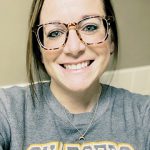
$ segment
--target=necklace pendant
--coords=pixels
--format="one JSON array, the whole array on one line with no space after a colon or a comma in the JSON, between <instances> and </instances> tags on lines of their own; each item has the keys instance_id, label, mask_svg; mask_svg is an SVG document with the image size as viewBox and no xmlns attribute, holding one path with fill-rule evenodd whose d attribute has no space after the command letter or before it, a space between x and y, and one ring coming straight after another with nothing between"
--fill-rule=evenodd
<instances>
[{"instance_id":1,"label":"necklace pendant","mask_svg":"<svg viewBox=\"0 0 150 150\"><path fill-rule=\"evenodd\" d=\"M83 135L79 137L80 142L81 140L85 140L85 137Z\"/></svg>"}]
</instances>

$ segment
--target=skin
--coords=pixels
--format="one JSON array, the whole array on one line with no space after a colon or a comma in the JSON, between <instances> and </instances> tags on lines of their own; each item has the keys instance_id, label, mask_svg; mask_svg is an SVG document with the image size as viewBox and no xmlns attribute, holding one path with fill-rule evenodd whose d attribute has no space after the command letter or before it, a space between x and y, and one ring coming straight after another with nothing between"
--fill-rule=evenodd
<instances>
[{"instance_id":1,"label":"skin","mask_svg":"<svg viewBox=\"0 0 150 150\"><path fill-rule=\"evenodd\" d=\"M78 37L74 29L69 29L69 35L68 40L65 46L62 51L46 51L41 48L42 57L43 59L43 63L47 71L51 78L51 82L50 87L54 95L62 105L72 113L76 114L91 111L93 107L97 101L100 94L101 87L99 83L99 79L107 68L110 58L110 54L112 47L113 43L111 41L110 37L105 41L101 44L94 46L87 46L82 43ZM103 2L100 0L94 0L45 0L41 11L40 20L40 24L42 24L53 21L58 21L64 23L77 22L81 20L86 15L93 15L106 16L103 7ZM88 60L94 60L92 64L84 69L74 70L69 69L65 69L59 64L77 64L81 62L87 61Z\"/></svg>"}]
</instances>

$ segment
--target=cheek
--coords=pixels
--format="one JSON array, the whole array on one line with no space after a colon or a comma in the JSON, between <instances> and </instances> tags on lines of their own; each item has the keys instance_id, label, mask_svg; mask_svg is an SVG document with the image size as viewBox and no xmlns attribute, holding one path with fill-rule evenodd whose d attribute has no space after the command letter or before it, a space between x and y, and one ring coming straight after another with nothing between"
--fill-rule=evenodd
<instances>
[{"instance_id":1,"label":"cheek","mask_svg":"<svg viewBox=\"0 0 150 150\"><path fill-rule=\"evenodd\" d=\"M100 44L94 47L93 48L94 53L95 52L97 56L105 56L110 55L111 49L110 43L106 41L106 42Z\"/></svg>"},{"instance_id":2,"label":"cheek","mask_svg":"<svg viewBox=\"0 0 150 150\"><path fill-rule=\"evenodd\" d=\"M42 57L42 61L44 65L51 63L56 61L56 60L59 56L60 55L60 51L51 51L41 50Z\"/></svg>"}]
</instances>

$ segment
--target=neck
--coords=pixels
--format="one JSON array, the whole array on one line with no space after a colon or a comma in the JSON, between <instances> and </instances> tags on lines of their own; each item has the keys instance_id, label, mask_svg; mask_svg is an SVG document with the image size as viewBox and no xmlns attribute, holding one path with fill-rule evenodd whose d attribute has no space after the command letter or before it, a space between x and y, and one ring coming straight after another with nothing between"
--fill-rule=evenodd
<instances>
[{"instance_id":1,"label":"neck","mask_svg":"<svg viewBox=\"0 0 150 150\"><path fill-rule=\"evenodd\" d=\"M64 106L70 113L75 114L83 113L92 111L93 108L97 102L99 98L101 91L101 85L98 83L97 85L91 86L87 89L83 91L77 92L72 91L68 90L68 91L61 88L57 88L57 89L53 86L50 87L52 92L53 92L54 96L56 97L60 104Z\"/></svg>"}]
</instances>

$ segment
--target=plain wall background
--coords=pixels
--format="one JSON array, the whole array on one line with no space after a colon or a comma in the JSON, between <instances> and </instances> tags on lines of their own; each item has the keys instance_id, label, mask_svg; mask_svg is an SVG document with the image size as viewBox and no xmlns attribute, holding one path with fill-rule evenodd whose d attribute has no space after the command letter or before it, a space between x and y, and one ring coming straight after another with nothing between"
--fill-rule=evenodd
<instances>
[{"instance_id":1,"label":"plain wall background","mask_svg":"<svg viewBox=\"0 0 150 150\"><path fill-rule=\"evenodd\" d=\"M25 63L26 51L27 31L27 27L30 8L32 0L27 0L23 1L19 0L12 0L14 1L8 0L10 1L3 1L0 6L0 65L0 86L5 85L20 83L26 82L26 72ZM119 52L120 57L118 63L118 68L120 69L125 68L129 68L141 66L145 66L150 65L150 21L149 17L150 13L150 0L123 0L125 1L119 0L113 0L114 7L116 14L118 22L119 34L120 39Z\"/></svg>"}]
</instances>

